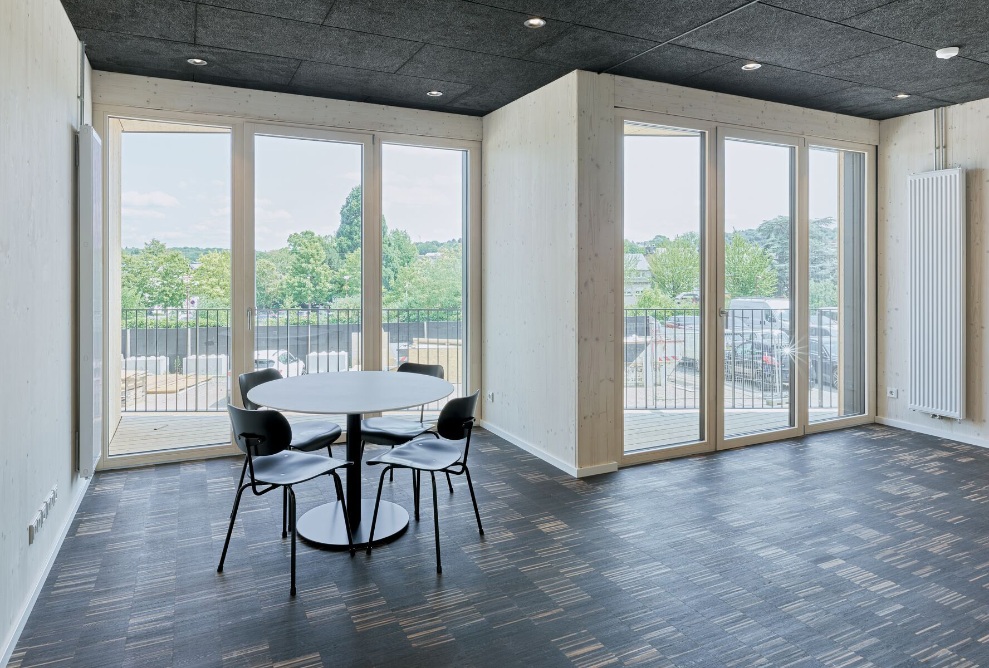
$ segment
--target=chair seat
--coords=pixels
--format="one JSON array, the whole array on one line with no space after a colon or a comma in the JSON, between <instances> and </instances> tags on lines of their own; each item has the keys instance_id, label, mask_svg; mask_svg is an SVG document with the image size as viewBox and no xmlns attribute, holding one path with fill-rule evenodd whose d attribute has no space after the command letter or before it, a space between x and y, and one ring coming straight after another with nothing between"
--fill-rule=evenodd
<instances>
[{"instance_id":1,"label":"chair seat","mask_svg":"<svg viewBox=\"0 0 989 668\"><path fill-rule=\"evenodd\" d=\"M438 471L450 467L459 461L463 453L458 441L444 441L429 437L424 437L409 442L368 460L367 464L383 464L429 471Z\"/></svg>"},{"instance_id":2,"label":"chair seat","mask_svg":"<svg viewBox=\"0 0 989 668\"><path fill-rule=\"evenodd\" d=\"M337 440L342 435L342 429L338 424L324 420L290 420L292 431L292 440L289 447L306 452L310 452L326 448Z\"/></svg>"},{"instance_id":3,"label":"chair seat","mask_svg":"<svg viewBox=\"0 0 989 668\"><path fill-rule=\"evenodd\" d=\"M253 457L253 467L255 480L260 483L268 484L291 485L306 481L340 467L347 465L347 462L331 458L303 453L296 451L286 450L277 454Z\"/></svg>"},{"instance_id":4,"label":"chair seat","mask_svg":"<svg viewBox=\"0 0 989 668\"><path fill-rule=\"evenodd\" d=\"M432 428L432 424L401 417L389 416L383 416L361 420L361 437L364 442L381 445L398 445L403 444L422 434Z\"/></svg>"}]
</instances>

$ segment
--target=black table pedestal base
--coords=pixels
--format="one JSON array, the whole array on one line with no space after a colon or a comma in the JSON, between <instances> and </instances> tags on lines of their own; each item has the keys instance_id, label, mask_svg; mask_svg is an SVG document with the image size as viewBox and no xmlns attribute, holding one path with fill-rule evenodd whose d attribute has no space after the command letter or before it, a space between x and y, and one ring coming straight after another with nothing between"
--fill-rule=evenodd
<instances>
[{"instance_id":1,"label":"black table pedestal base","mask_svg":"<svg viewBox=\"0 0 989 668\"><path fill-rule=\"evenodd\" d=\"M299 536L307 542L316 546L333 549L347 549L348 545L341 503L337 501L319 506L307 512L298 519L297 529ZM399 537L407 528L409 523L409 513L399 505L382 500L380 504L374 539L374 545ZM367 544L371 528L374 506L374 499L361 499L361 521L354 530L353 540L354 546L363 546Z\"/></svg>"}]
</instances>

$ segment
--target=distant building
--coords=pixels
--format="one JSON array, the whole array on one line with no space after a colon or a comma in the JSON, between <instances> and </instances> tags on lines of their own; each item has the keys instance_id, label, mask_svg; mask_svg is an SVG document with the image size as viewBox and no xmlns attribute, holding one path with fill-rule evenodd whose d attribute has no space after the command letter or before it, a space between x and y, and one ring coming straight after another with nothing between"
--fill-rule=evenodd
<instances>
[{"instance_id":1,"label":"distant building","mask_svg":"<svg viewBox=\"0 0 989 668\"><path fill-rule=\"evenodd\" d=\"M624 284L624 304L626 308L634 307L642 293L651 285L652 275L650 267L644 255L640 253L624 254L625 279Z\"/></svg>"}]
</instances>

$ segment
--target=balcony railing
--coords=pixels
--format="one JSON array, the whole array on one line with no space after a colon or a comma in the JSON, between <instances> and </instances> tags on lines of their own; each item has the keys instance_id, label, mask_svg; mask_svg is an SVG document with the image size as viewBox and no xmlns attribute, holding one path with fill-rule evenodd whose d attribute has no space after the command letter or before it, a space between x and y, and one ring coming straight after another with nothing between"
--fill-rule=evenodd
<instances>
[{"instance_id":1,"label":"balcony railing","mask_svg":"<svg viewBox=\"0 0 989 668\"><path fill-rule=\"evenodd\" d=\"M628 308L625 312L624 353L625 379L625 408L629 410L659 410L698 409L702 401L701 365L703 357L699 309L650 309ZM724 407L730 409L783 408L789 406L791 382L796 359L796 350L791 339L789 313L760 309L730 309L727 315L722 345L724 349ZM816 309L811 312L808 356L810 379L810 408L833 409L838 408L838 326L832 318L833 309Z\"/></svg>"},{"instance_id":2,"label":"balcony railing","mask_svg":"<svg viewBox=\"0 0 989 668\"><path fill-rule=\"evenodd\" d=\"M223 412L231 394L231 338L229 309L127 309L122 312L121 355L121 405L124 412ZM255 355L254 369L277 368L285 377L309 373L339 372L363 368L360 309L315 308L311 309L259 309L254 316L253 333ZM404 361L443 365L447 379L455 386L454 397L462 393L463 343L462 313L460 309L383 309L382 367L391 371ZM444 402L437 402L426 410L437 410Z\"/></svg>"}]
</instances>

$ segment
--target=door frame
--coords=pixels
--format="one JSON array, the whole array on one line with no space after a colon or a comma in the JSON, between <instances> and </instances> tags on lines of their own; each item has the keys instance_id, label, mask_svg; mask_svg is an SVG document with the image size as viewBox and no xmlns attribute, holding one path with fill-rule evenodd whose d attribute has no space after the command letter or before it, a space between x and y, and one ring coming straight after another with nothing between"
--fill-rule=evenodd
<instances>
[{"instance_id":1,"label":"door frame","mask_svg":"<svg viewBox=\"0 0 989 668\"><path fill-rule=\"evenodd\" d=\"M790 187L791 207L791 320L793 328L792 337L798 352L792 366L789 394L791 426L777 430L726 437L724 414L724 345L719 346L716 354L718 382L716 386L717 426L717 450L725 450L795 437L803 434L802 426L806 421L796 397L806 396L806 356L801 353L807 326L802 315L806 313L807 281L798 280L807 266L806 215L807 211L806 158L804 138L796 135L720 126L717 131L718 195L717 209L716 260L717 286L715 297L717 302L719 331L723 331L724 317L720 313L728 308L725 299L725 224L726 215L725 192L725 141L733 140L787 147L791 149Z\"/></svg>"},{"instance_id":2,"label":"door frame","mask_svg":"<svg viewBox=\"0 0 989 668\"><path fill-rule=\"evenodd\" d=\"M808 134L797 134L630 109L616 109L617 174L615 187L618 201L616 248L624 248L624 121L639 122L706 133L706 210L701 261L702 307L705 322L721 321L720 310L724 305L724 140L729 137L792 146L794 150L793 206L794 218L792 255L794 337L798 352L794 363L790 405L794 426L781 430L725 438L722 414L724 384L724 347L719 338L711 335L711 325L704 327L702 346L708 362L702 376L703 387L717 387L715 400L705 390L701 402L704 432L702 441L624 453L624 419L620 420L617 459L621 467L781 440L875 422L876 404L876 323L876 174L877 146L822 138ZM813 423L809 423L807 342L809 322L809 281L801 277L809 265L809 152L811 147L833 148L864 153L866 157L865 195L866 205L866 269L865 310L866 410L863 414ZM614 368L618 377L624 378L624 346L616 346ZM620 415L624 416L624 381L616 382L615 402ZM622 339L624 331L624 311L618 308L614 329ZM623 285L622 263L617 263L616 285Z\"/></svg>"}]
</instances>

